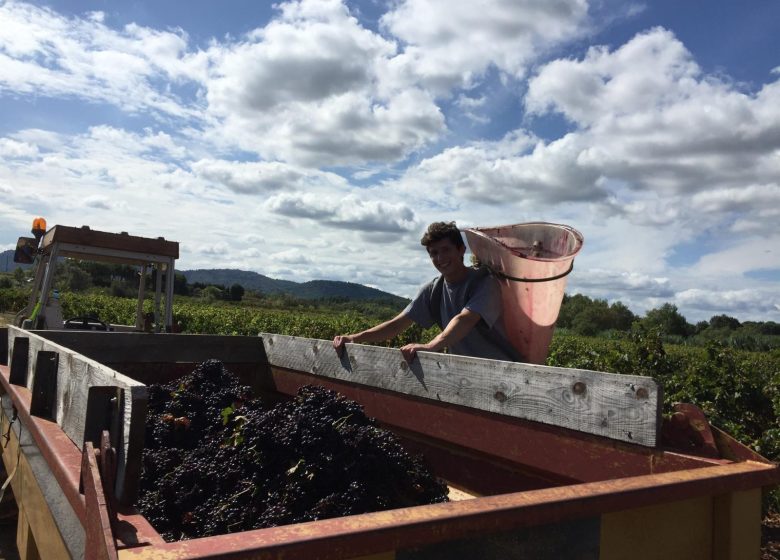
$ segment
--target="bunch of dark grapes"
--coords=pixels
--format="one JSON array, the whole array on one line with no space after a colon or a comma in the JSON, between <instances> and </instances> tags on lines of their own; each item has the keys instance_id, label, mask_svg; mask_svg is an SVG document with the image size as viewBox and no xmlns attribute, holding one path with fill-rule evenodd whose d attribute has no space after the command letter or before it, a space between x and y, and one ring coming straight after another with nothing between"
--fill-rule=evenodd
<instances>
[{"instance_id":1,"label":"bunch of dark grapes","mask_svg":"<svg viewBox=\"0 0 780 560\"><path fill-rule=\"evenodd\" d=\"M379 427L373 419L367 418L360 405L332 391L314 385L301 388L294 399L268 408L258 399L252 399L220 362L208 361L180 381L161 388L151 386L147 433L154 441L144 452L139 509L167 541L178 540L395 508L447 501L447 488L426 469L421 458L406 453L393 434ZM192 429L197 418L200 441L186 436L171 436L153 424L166 421L163 414L173 414L172 399L193 407L199 402L202 410L185 410L192 422L183 431ZM194 393L204 388L215 393L200 393L196 399Z\"/></svg>"},{"instance_id":2,"label":"bunch of dark grapes","mask_svg":"<svg viewBox=\"0 0 780 560\"><path fill-rule=\"evenodd\" d=\"M221 424L221 413L227 407L238 407L252 396L250 387L240 385L238 378L226 369L221 361L209 360L198 365L193 372L169 384L148 386L148 404L145 449L171 448L190 449L201 445L208 432Z\"/></svg>"}]
</instances>

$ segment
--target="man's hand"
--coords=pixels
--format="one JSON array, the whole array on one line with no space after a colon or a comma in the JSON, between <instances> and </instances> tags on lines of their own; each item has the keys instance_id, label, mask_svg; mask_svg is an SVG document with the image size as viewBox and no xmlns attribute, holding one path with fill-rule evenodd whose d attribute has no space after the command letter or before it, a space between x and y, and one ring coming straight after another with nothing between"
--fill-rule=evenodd
<instances>
[{"instance_id":1,"label":"man's hand","mask_svg":"<svg viewBox=\"0 0 780 560\"><path fill-rule=\"evenodd\" d=\"M411 364L415 357L417 351L436 351L428 344L411 343L404 346L400 348L403 356L406 361Z\"/></svg>"},{"instance_id":2,"label":"man's hand","mask_svg":"<svg viewBox=\"0 0 780 560\"><path fill-rule=\"evenodd\" d=\"M346 343L352 343L355 335L336 335L333 340L333 346L336 351L338 356L341 357L344 351Z\"/></svg>"}]
</instances>

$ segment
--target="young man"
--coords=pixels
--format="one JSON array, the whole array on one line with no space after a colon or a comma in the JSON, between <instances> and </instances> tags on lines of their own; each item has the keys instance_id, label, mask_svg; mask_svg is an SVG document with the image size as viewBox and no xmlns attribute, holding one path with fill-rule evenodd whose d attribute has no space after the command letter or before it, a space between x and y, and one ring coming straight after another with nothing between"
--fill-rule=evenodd
<instances>
[{"instance_id":1,"label":"young man","mask_svg":"<svg viewBox=\"0 0 780 560\"><path fill-rule=\"evenodd\" d=\"M420 241L426 249L435 268L441 273L441 277L433 280L422 287L412 302L393 319L356 334L335 336L332 344L340 356L346 343L378 342L389 339L401 333L414 322L425 328L438 323L443 331L427 344L414 343L401 347L404 358L411 363L418 350L437 352L449 347L450 353L518 362L521 358L506 339L501 318L501 299L498 284L494 278L477 269L465 266L463 261L466 248L460 233L454 222L437 222L430 225Z\"/></svg>"}]
</instances>

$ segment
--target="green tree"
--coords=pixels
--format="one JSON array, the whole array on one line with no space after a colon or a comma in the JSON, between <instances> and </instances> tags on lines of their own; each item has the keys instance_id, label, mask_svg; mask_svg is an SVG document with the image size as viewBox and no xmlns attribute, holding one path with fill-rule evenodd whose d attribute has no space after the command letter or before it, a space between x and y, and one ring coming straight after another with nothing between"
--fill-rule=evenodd
<instances>
[{"instance_id":1,"label":"green tree","mask_svg":"<svg viewBox=\"0 0 780 560\"><path fill-rule=\"evenodd\" d=\"M17 267L13 273L13 277L19 287L23 287L26 277L25 271L21 267Z\"/></svg>"},{"instance_id":2,"label":"green tree","mask_svg":"<svg viewBox=\"0 0 780 560\"><path fill-rule=\"evenodd\" d=\"M208 302L212 302L219 299L222 299L223 292L218 287L214 286L207 286L200 291L200 297Z\"/></svg>"},{"instance_id":3,"label":"green tree","mask_svg":"<svg viewBox=\"0 0 780 560\"><path fill-rule=\"evenodd\" d=\"M190 295L190 291L187 282L186 276L182 273L174 272L174 294L181 295Z\"/></svg>"},{"instance_id":4,"label":"green tree","mask_svg":"<svg viewBox=\"0 0 780 560\"><path fill-rule=\"evenodd\" d=\"M245 293L245 288L241 285L236 283L231 286L229 291L230 295L230 299L233 301L241 301Z\"/></svg>"},{"instance_id":5,"label":"green tree","mask_svg":"<svg viewBox=\"0 0 780 560\"><path fill-rule=\"evenodd\" d=\"M740 321L735 318L722 314L711 317L709 322L709 326L714 329L722 329L735 330L741 327Z\"/></svg>"},{"instance_id":6,"label":"green tree","mask_svg":"<svg viewBox=\"0 0 780 560\"><path fill-rule=\"evenodd\" d=\"M626 306L622 302L618 301L610 305L610 328L621 331L628 331L631 329L632 325L637 319L636 315Z\"/></svg>"},{"instance_id":7,"label":"green tree","mask_svg":"<svg viewBox=\"0 0 780 560\"><path fill-rule=\"evenodd\" d=\"M676 335L685 337L689 335L694 331L694 327L688 323L684 316L680 314L676 305L669 303L665 303L659 308L649 310L641 322L644 327L648 329L654 329L664 334L671 335Z\"/></svg>"}]
</instances>

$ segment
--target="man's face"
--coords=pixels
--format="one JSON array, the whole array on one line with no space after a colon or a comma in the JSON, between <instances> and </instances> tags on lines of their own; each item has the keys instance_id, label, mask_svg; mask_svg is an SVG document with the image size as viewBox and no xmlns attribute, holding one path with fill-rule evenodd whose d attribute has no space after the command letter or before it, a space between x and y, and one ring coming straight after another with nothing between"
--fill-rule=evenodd
<instances>
[{"instance_id":1,"label":"man's face","mask_svg":"<svg viewBox=\"0 0 780 560\"><path fill-rule=\"evenodd\" d=\"M458 247L450 239L442 239L427 246L427 251L435 268L446 277L451 274L459 272L463 266L463 259L465 252L465 246Z\"/></svg>"}]
</instances>

